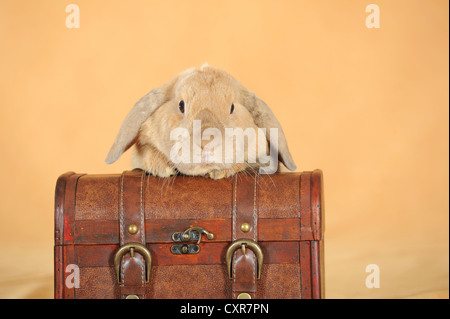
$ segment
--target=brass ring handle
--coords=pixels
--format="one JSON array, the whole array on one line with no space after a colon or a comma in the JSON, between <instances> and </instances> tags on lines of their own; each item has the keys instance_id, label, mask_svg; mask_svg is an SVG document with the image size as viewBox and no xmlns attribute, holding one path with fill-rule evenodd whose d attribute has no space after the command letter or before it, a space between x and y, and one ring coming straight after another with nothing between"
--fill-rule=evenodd
<instances>
[{"instance_id":1,"label":"brass ring handle","mask_svg":"<svg viewBox=\"0 0 450 319\"><path fill-rule=\"evenodd\" d=\"M120 266L122 257L128 252L130 252L132 258L135 251L142 255L146 263L146 283L149 283L152 265L152 259L150 251L143 245L138 243L130 243L122 246L120 248L116 253L114 259L114 266L117 278L118 284L123 284L120 278Z\"/></svg>"},{"instance_id":2,"label":"brass ring handle","mask_svg":"<svg viewBox=\"0 0 450 319\"><path fill-rule=\"evenodd\" d=\"M229 276L229 279L232 279L232 274L231 263L232 257L235 251L240 248L241 248L244 255L246 247L251 249L255 254L257 258L257 279L259 280L261 276L262 267L263 263L263 253L260 247L257 243L252 240L248 239L240 239L235 241L231 244L227 250L226 255L226 260L227 268Z\"/></svg>"}]
</instances>

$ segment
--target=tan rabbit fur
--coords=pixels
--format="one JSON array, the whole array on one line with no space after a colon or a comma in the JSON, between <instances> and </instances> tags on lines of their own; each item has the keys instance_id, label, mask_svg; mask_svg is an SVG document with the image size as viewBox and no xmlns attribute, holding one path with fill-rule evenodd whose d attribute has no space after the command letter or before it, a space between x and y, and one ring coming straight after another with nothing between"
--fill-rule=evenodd
<instances>
[{"instance_id":1,"label":"tan rabbit fur","mask_svg":"<svg viewBox=\"0 0 450 319\"><path fill-rule=\"evenodd\" d=\"M205 176L216 179L227 177L237 172L248 169L256 170L262 165L257 154L256 163L249 163L248 151L258 147L257 140L247 136L244 149L244 162L237 162L234 157L231 163L225 162L225 129L248 128L255 130L265 127L267 138L263 143L268 145L270 128L278 128L278 157L288 169L295 170L296 166L290 155L281 126L268 106L253 93L245 88L229 74L205 64L200 68L193 68L179 74L163 85L153 90L137 102L124 121L105 161L109 164L117 160L123 152L135 143L132 159L133 168L140 168L156 176L167 177L178 173L194 176ZM190 142L190 161L173 163L171 153L177 142ZM176 129L184 129L190 135L171 140L171 133ZM215 135L208 138L200 138L209 132L207 128L222 132L220 138L215 139ZM214 153L213 148L219 144L222 151L221 157ZM201 130L194 135L194 121L201 124ZM201 162L191 160L196 153L201 157ZM222 161L211 161L211 156L218 156Z\"/></svg>"}]
</instances>

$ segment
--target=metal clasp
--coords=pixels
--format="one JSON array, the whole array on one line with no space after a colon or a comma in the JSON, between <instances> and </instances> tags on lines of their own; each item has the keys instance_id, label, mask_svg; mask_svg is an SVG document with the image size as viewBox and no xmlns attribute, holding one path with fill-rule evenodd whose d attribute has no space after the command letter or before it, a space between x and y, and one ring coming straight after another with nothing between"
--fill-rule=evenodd
<instances>
[{"instance_id":1,"label":"metal clasp","mask_svg":"<svg viewBox=\"0 0 450 319\"><path fill-rule=\"evenodd\" d=\"M236 250L240 248L242 250L242 254L245 255L246 248L250 248L255 254L257 258L257 279L259 280L261 276L262 267L263 263L263 257L264 259L263 253L260 247L257 243L252 240L248 239L239 239L230 244L229 248L227 249L226 256L226 262L229 278L232 279L232 271L231 267L232 267L231 263L233 255Z\"/></svg>"},{"instance_id":2,"label":"metal clasp","mask_svg":"<svg viewBox=\"0 0 450 319\"><path fill-rule=\"evenodd\" d=\"M131 243L121 246L120 249L116 253L114 257L114 267L116 274L118 283L123 284L120 278L120 266L122 257L127 253L130 252L131 257L135 257L134 256L135 251L141 254L145 260L146 266L146 283L149 283L152 265L152 259L150 251L143 245L138 243Z\"/></svg>"},{"instance_id":3,"label":"metal clasp","mask_svg":"<svg viewBox=\"0 0 450 319\"><path fill-rule=\"evenodd\" d=\"M171 252L175 254L196 254L201 250L199 245L201 241L202 234L206 234L208 240L214 239L214 234L207 231L201 227L191 227L186 230L182 232L176 232L172 234L172 240L175 242L184 242L197 241L196 244L183 244L173 245L171 248Z\"/></svg>"}]
</instances>

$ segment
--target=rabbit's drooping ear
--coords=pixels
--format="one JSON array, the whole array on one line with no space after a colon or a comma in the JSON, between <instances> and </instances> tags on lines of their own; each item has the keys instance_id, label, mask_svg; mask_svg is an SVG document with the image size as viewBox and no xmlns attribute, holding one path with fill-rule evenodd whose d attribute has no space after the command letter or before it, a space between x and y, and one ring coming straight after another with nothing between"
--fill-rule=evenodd
<instances>
[{"instance_id":1,"label":"rabbit's drooping ear","mask_svg":"<svg viewBox=\"0 0 450 319\"><path fill-rule=\"evenodd\" d=\"M274 114L264 101L259 98L252 92L241 86L242 103L248 110L251 114L255 122L258 127L266 129L266 135L269 136L270 128L278 128L278 153L279 157L283 163L289 170L294 171L297 169L296 165L292 158L288 148L285 136L281 126Z\"/></svg>"},{"instance_id":2,"label":"rabbit's drooping ear","mask_svg":"<svg viewBox=\"0 0 450 319\"><path fill-rule=\"evenodd\" d=\"M171 92L176 82L177 82L181 75L184 75L188 72L186 71L173 78L167 83L153 90L141 98L133 107L127 115L120 128L116 138L105 160L107 164L113 163L129 148L134 144L140 128L144 121L160 106L170 99Z\"/></svg>"},{"instance_id":3,"label":"rabbit's drooping ear","mask_svg":"<svg viewBox=\"0 0 450 319\"><path fill-rule=\"evenodd\" d=\"M166 98L166 94L163 86L152 90L138 101L127 115L121 126L114 142L105 160L106 164L112 164L129 148L134 144L140 128L143 123L151 114L155 110L165 102Z\"/></svg>"}]
</instances>

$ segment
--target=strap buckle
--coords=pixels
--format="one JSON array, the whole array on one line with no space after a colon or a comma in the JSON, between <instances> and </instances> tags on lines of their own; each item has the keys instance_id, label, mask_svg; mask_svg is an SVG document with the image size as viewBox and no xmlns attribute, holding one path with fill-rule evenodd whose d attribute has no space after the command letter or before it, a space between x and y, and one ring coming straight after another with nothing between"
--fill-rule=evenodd
<instances>
[{"instance_id":1,"label":"strap buckle","mask_svg":"<svg viewBox=\"0 0 450 319\"><path fill-rule=\"evenodd\" d=\"M150 279L152 264L152 259L150 251L143 245L138 243L131 243L121 246L120 249L116 253L114 257L114 267L116 274L118 283L123 284L120 278L120 266L122 258L126 253L130 252L131 257L134 257L134 253L135 251L141 254L145 260L146 266L146 283L149 283Z\"/></svg>"},{"instance_id":2,"label":"strap buckle","mask_svg":"<svg viewBox=\"0 0 450 319\"><path fill-rule=\"evenodd\" d=\"M264 255L259 245L255 241L248 239L238 239L230 244L229 248L227 249L226 256L226 262L229 278L232 279L232 267L231 263L233 254L237 249L241 248L243 254L245 255L245 249L250 248L255 254L257 258L257 279L259 280L261 276Z\"/></svg>"}]
</instances>

